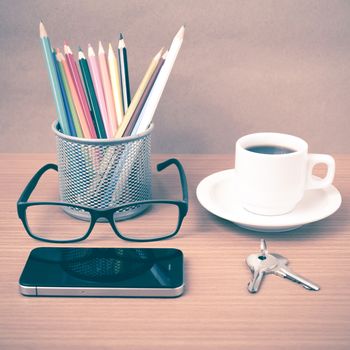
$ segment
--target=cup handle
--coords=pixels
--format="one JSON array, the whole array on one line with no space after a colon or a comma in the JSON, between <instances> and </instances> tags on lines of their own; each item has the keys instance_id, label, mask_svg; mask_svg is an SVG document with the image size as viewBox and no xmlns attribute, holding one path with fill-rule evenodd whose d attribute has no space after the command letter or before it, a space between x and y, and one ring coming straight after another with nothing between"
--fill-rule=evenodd
<instances>
[{"instance_id":1,"label":"cup handle","mask_svg":"<svg viewBox=\"0 0 350 350\"><path fill-rule=\"evenodd\" d=\"M308 154L307 173L306 189L320 189L325 188L332 184L334 178L335 172L335 161L333 157L329 155L323 154ZM327 172L326 176L322 179L313 179L312 174L313 167L317 164L327 164Z\"/></svg>"}]
</instances>

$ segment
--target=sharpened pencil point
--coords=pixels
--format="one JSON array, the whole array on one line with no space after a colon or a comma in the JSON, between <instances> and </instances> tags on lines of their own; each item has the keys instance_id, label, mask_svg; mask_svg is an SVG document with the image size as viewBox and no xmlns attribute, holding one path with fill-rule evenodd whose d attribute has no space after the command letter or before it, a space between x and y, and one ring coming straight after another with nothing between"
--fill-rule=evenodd
<instances>
[{"instance_id":1,"label":"sharpened pencil point","mask_svg":"<svg viewBox=\"0 0 350 350\"><path fill-rule=\"evenodd\" d=\"M57 52L56 56L58 61L61 62L64 60L64 57L62 53L61 52Z\"/></svg>"},{"instance_id":2,"label":"sharpened pencil point","mask_svg":"<svg viewBox=\"0 0 350 350\"><path fill-rule=\"evenodd\" d=\"M39 28L40 36L41 38L46 37L47 37L47 33L43 23L44 22L40 21Z\"/></svg>"},{"instance_id":3,"label":"sharpened pencil point","mask_svg":"<svg viewBox=\"0 0 350 350\"><path fill-rule=\"evenodd\" d=\"M111 56L112 55L113 57L114 51L111 43L109 43L108 50L108 56Z\"/></svg>"},{"instance_id":4,"label":"sharpened pencil point","mask_svg":"<svg viewBox=\"0 0 350 350\"><path fill-rule=\"evenodd\" d=\"M120 39L118 43L118 49L121 49L125 48L125 42L122 34L121 33Z\"/></svg>"},{"instance_id":5,"label":"sharpened pencil point","mask_svg":"<svg viewBox=\"0 0 350 350\"><path fill-rule=\"evenodd\" d=\"M99 41L99 47L98 54L101 55L99 54L104 54L104 52L105 54L104 49L102 45L102 43L103 42Z\"/></svg>"},{"instance_id":6,"label":"sharpened pencil point","mask_svg":"<svg viewBox=\"0 0 350 350\"><path fill-rule=\"evenodd\" d=\"M162 56L163 59L165 60L166 59L168 54L168 50L166 50Z\"/></svg>"},{"instance_id":7,"label":"sharpened pencil point","mask_svg":"<svg viewBox=\"0 0 350 350\"><path fill-rule=\"evenodd\" d=\"M80 49L78 53L78 58L79 60L84 59L85 59L85 56L82 50Z\"/></svg>"},{"instance_id":8,"label":"sharpened pencil point","mask_svg":"<svg viewBox=\"0 0 350 350\"><path fill-rule=\"evenodd\" d=\"M154 57L155 60L160 60L158 59L162 56L164 49L164 48L163 46L160 50Z\"/></svg>"},{"instance_id":9,"label":"sharpened pencil point","mask_svg":"<svg viewBox=\"0 0 350 350\"><path fill-rule=\"evenodd\" d=\"M123 40L124 38L123 39L123 35L124 34L120 33L119 40Z\"/></svg>"},{"instance_id":10,"label":"sharpened pencil point","mask_svg":"<svg viewBox=\"0 0 350 350\"><path fill-rule=\"evenodd\" d=\"M175 36L174 39L177 38L181 40L183 39L185 30L185 26L183 24Z\"/></svg>"},{"instance_id":11,"label":"sharpened pencil point","mask_svg":"<svg viewBox=\"0 0 350 350\"><path fill-rule=\"evenodd\" d=\"M89 57L94 56L95 56L95 54L92 46L89 44L88 47L88 55Z\"/></svg>"},{"instance_id":12,"label":"sharpened pencil point","mask_svg":"<svg viewBox=\"0 0 350 350\"><path fill-rule=\"evenodd\" d=\"M65 43L64 46L64 50L65 54L71 54L72 55L73 54L69 46Z\"/></svg>"}]
</instances>

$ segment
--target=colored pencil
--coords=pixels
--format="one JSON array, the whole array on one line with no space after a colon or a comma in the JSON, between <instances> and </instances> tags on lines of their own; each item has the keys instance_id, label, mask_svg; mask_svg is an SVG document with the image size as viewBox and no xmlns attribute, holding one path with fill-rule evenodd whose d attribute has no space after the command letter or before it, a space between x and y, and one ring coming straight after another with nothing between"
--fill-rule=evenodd
<instances>
[{"instance_id":1,"label":"colored pencil","mask_svg":"<svg viewBox=\"0 0 350 350\"><path fill-rule=\"evenodd\" d=\"M135 110L146 87L162 56L163 47L153 58L135 94L119 128L115 137L117 138L122 136ZM96 182L94 187L94 191L99 191L101 187L105 183L106 177L111 166L113 166L115 159L120 156L111 149L107 151L104 157L103 162L101 162L101 166L98 172L100 176ZM119 160L115 172L117 179L119 175L124 177L124 175L128 176L131 170L130 164L133 165L133 160L126 158L132 155L129 151L129 147L133 145L127 144L125 149ZM109 187L114 185L111 181ZM123 168L125 171L122 174L121 172ZM133 156L137 155L137 151ZM124 169L124 166L128 167Z\"/></svg>"},{"instance_id":2,"label":"colored pencil","mask_svg":"<svg viewBox=\"0 0 350 350\"><path fill-rule=\"evenodd\" d=\"M72 136L77 136L72 116L69 105L67 96L64 85L62 76L60 70L57 58L56 57L57 52L54 48L53 51L53 57L57 74L57 76L59 83L63 100L67 119L68 124L71 137Z\"/></svg>"},{"instance_id":3,"label":"colored pencil","mask_svg":"<svg viewBox=\"0 0 350 350\"><path fill-rule=\"evenodd\" d=\"M123 98L123 102L124 114L125 114L130 104L131 99L130 90L129 78L128 65L127 52L124 39L122 34L120 32L120 39L118 45L118 50L119 64L121 75L121 86Z\"/></svg>"},{"instance_id":4,"label":"colored pencil","mask_svg":"<svg viewBox=\"0 0 350 350\"><path fill-rule=\"evenodd\" d=\"M96 128L97 136L100 138L105 138L107 137L103 123L102 117L100 111L92 80L87 61L84 54L80 48L78 55L80 67L84 82L87 95L92 111L92 116L94 120L94 124Z\"/></svg>"},{"instance_id":5,"label":"colored pencil","mask_svg":"<svg viewBox=\"0 0 350 350\"><path fill-rule=\"evenodd\" d=\"M163 65L165 61L168 51L166 51L163 55L161 59L158 63L156 68L152 75L151 79L150 79L142 96L138 104L128 125L123 135L124 136L126 136L135 135L138 128L138 122L140 121L139 117L142 110L147 99L154 84Z\"/></svg>"},{"instance_id":6,"label":"colored pencil","mask_svg":"<svg viewBox=\"0 0 350 350\"><path fill-rule=\"evenodd\" d=\"M123 106L123 105L120 76L117 61L116 56L113 49L111 44L109 44L108 53L108 63L111 83L112 85L112 89L114 101L114 104L116 112L118 127L121 123L124 115Z\"/></svg>"},{"instance_id":7,"label":"colored pencil","mask_svg":"<svg viewBox=\"0 0 350 350\"><path fill-rule=\"evenodd\" d=\"M40 36L46 64L48 72L50 82L55 104L57 112L59 124L63 133L69 135L69 127L66 114L62 95L58 79L52 52L52 48L45 28L42 22L40 22L39 29Z\"/></svg>"},{"instance_id":8,"label":"colored pencil","mask_svg":"<svg viewBox=\"0 0 350 350\"><path fill-rule=\"evenodd\" d=\"M78 115L77 114L75 106L66 75L62 61L64 60L64 56L63 55L59 50L60 49L56 49L57 55L56 53L56 57L58 64L59 69L61 74L62 80L66 93L69 106L76 133L76 136L82 138L83 134L81 128Z\"/></svg>"},{"instance_id":9,"label":"colored pencil","mask_svg":"<svg viewBox=\"0 0 350 350\"><path fill-rule=\"evenodd\" d=\"M107 133L109 137L113 136L117 130L117 121L116 112L114 104L112 88L110 79L105 52L102 45L101 40L99 43L98 59L102 81L102 84L104 93L107 110L109 122L109 133Z\"/></svg>"},{"instance_id":10,"label":"colored pencil","mask_svg":"<svg viewBox=\"0 0 350 350\"><path fill-rule=\"evenodd\" d=\"M74 59L72 52L69 46L66 43L64 46L64 50L66 58L73 80L84 114L88 128L88 134L89 132L88 138L97 138L96 131L95 131L88 104L83 86L80 77L75 60Z\"/></svg>"},{"instance_id":11,"label":"colored pencil","mask_svg":"<svg viewBox=\"0 0 350 350\"><path fill-rule=\"evenodd\" d=\"M88 62L97 98L105 130L107 137L111 137L109 129L109 122L104 93L101 78L99 66L93 48L89 43L88 48Z\"/></svg>"},{"instance_id":12,"label":"colored pencil","mask_svg":"<svg viewBox=\"0 0 350 350\"><path fill-rule=\"evenodd\" d=\"M84 113L78 94L76 87L73 80L73 77L69 68L68 63L66 59L61 52L58 56L59 56L60 62L61 62L65 72L65 74L69 88L76 111L83 136L85 138L90 138L90 134L89 129Z\"/></svg>"},{"instance_id":13,"label":"colored pencil","mask_svg":"<svg viewBox=\"0 0 350 350\"><path fill-rule=\"evenodd\" d=\"M159 73L157 78L148 97L140 115L140 122L138 127L135 133L142 133L147 129L151 122L156 109L174 64L177 56L181 47L183 40L185 27L183 25L175 36L173 40L170 48L165 62Z\"/></svg>"},{"instance_id":14,"label":"colored pencil","mask_svg":"<svg viewBox=\"0 0 350 350\"><path fill-rule=\"evenodd\" d=\"M158 63L161 58L163 52L162 48L153 58L140 84L134 96L128 109L118 130L115 136L117 138L122 137L138 104L146 88L148 83L152 76L152 75L156 68Z\"/></svg>"}]
</instances>

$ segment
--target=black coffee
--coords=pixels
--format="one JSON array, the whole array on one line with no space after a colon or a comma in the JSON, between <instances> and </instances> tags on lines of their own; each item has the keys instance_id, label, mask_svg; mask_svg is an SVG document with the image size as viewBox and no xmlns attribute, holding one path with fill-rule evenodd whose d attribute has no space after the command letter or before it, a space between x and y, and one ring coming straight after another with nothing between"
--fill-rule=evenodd
<instances>
[{"instance_id":1,"label":"black coffee","mask_svg":"<svg viewBox=\"0 0 350 350\"><path fill-rule=\"evenodd\" d=\"M246 150L257 153L266 154L277 155L282 154L286 154L296 152L294 151L296 150L281 146L269 145L259 145L255 146L247 147Z\"/></svg>"}]
</instances>

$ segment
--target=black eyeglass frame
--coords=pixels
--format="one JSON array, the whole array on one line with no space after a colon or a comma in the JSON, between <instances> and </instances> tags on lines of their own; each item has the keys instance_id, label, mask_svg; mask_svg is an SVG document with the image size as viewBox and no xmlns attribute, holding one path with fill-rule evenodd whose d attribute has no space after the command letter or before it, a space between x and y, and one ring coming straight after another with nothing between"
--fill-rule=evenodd
<instances>
[{"instance_id":1,"label":"black eyeglass frame","mask_svg":"<svg viewBox=\"0 0 350 350\"><path fill-rule=\"evenodd\" d=\"M172 158L157 165L157 171L161 171L173 164L176 166L179 172L182 191L182 200L160 200L162 199L137 201L106 209L99 209L63 202L40 202L36 201L30 202L28 201L31 195L44 173L51 169L58 171L58 165L51 163L47 164L37 171L37 172L28 183L17 201L17 213L22 222L27 233L33 238L41 241L53 243L69 243L78 242L86 239L90 234L99 218L106 218L112 227L115 234L120 238L128 241L141 242L147 242L158 241L170 238L177 234L188 211L188 187L185 173L182 165L179 160ZM127 207L146 204L175 204L179 210L178 222L175 231L163 237L146 239L138 239L123 236L117 228L114 219L114 214L118 211ZM70 240L53 240L40 237L32 233L28 224L26 216L26 211L28 207L38 205L49 205L66 206L81 209L90 213L91 218L90 225L85 235L81 237Z\"/></svg>"}]
</instances>

